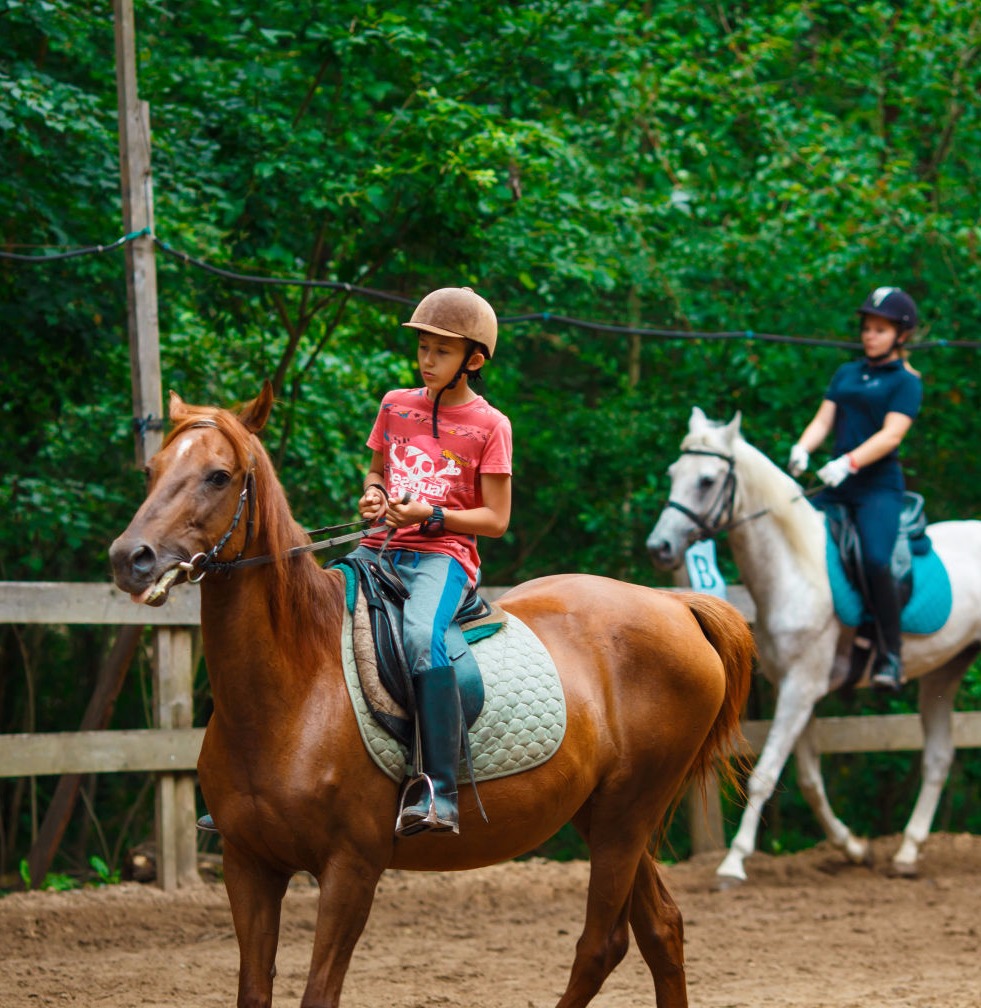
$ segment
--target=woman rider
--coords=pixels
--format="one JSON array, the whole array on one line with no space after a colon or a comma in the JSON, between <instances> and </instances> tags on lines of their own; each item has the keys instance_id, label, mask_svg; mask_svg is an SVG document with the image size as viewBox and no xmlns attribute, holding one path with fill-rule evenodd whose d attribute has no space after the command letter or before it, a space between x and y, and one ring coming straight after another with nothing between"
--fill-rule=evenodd
<instances>
[{"instance_id":1,"label":"woman rider","mask_svg":"<svg viewBox=\"0 0 981 1008\"><path fill-rule=\"evenodd\" d=\"M905 485L898 449L919 411L922 399L921 377L906 363L904 346L917 324L916 303L898 287L875 288L858 310L864 358L844 364L835 372L822 403L790 452L789 470L796 478L807 469L811 455L833 430L835 457L816 473L826 487L812 502L819 507L834 503L846 504L853 516L862 549L863 568L877 630L879 648L872 670L872 683L876 688L898 690L903 682L901 657L900 602L890 563L899 528Z\"/></svg>"}]
</instances>

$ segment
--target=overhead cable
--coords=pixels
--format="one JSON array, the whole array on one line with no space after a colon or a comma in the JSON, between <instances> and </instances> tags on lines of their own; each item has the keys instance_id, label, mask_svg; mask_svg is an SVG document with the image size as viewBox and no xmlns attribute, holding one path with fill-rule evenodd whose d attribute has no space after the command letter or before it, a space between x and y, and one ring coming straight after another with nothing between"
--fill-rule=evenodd
<instances>
[{"instance_id":1,"label":"overhead cable","mask_svg":"<svg viewBox=\"0 0 981 1008\"><path fill-rule=\"evenodd\" d=\"M594 332L657 338L667 340L755 341L851 350L851 341L784 335L742 330L715 332L640 327L598 322L546 311L498 317L499 324L508 325L540 321L570 326ZM154 235L151 239L162 252L180 262L231 281L250 284L331 289L359 295L369 298L415 306L416 299L389 292L340 281L280 277L249 274L223 268L179 250ZM149 228L125 235L107 245L88 246L59 253L29 255L0 251L0 258L37 265L88 255L100 254L118 249L130 241L150 234ZM908 347L909 351L939 348L981 349L981 341L940 339L911 343Z\"/></svg>"}]
</instances>

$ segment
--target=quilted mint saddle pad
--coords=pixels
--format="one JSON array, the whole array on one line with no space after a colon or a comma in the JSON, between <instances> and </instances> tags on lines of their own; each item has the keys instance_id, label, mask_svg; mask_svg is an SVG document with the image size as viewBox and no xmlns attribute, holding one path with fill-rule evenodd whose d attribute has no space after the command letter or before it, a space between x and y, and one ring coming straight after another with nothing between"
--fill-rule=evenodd
<instances>
[{"instance_id":1,"label":"quilted mint saddle pad","mask_svg":"<svg viewBox=\"0 0 981 1008\"><path fill-rule=\"evenodd\" d=\"M912 594L901 615L901 630L911 634L930 634L939 630L948 619L952 605L952 593L948 573L932 546L924 555L912 554ZM859 591L847 579L837 547L829 534L826 540L827 567L836 614L844 625L855 627L865 621L871 621L871 616L866 610Z\"/></svg>"},{"instance_id":2,"label":"quilted mint saddle pad","mask_svg":"<svg viewBox=\"0 0 981 1008\"><path fill-rule=\"evenodd\" d=\"M566 724L566 701L553 659L532 631L511 613L504 625L492 635L471 642L471 649L484 678L485 702L469 732L475 779L481 781L521 772L545 762L556 752L564 736ZM353 617L345 607L342 647L344 676L364 744L377 765L391 778L399 783L405 778L408 755L406 748L382 728L371 715L359 681L353 638ZM469 773L463 762L457 775L464 781Z\"/></svg>"}]
</instances>

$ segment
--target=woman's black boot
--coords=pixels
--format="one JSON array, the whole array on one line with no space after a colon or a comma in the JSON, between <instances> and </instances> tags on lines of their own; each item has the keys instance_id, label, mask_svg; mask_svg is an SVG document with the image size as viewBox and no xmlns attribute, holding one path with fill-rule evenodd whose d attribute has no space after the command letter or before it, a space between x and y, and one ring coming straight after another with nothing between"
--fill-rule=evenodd
<instances>
[{"instance_id":1,"label":"woman's black boot","mask_svg":"<svg viewBox=\"0 0 981 1008\"><path fill-rule=\"evenodd\" d=\"M901 614L897 586L890 568L867 570L866 574L878 635L878 653L875 660L871 677L872 685L878 689L899 691L904 682L901 655L901 635L900 622Z\"/></svg>"}]
</instances>

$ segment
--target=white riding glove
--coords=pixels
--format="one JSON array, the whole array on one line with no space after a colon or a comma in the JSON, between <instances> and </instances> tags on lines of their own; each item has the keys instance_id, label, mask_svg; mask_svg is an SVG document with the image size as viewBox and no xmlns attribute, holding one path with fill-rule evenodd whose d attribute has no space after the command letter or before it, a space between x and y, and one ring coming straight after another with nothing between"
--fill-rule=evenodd
<instances>
[{"instance_id":1,"label":"white riding glove","mask_svg":"<svg viewBox=\"0 0 981 1008\"><path fill-rule=\"evenodd\" d=\"M801 444L797 443L791 448L788 465L788 472L795 478L799 477L808 467L810 459L808 451Z\"/></svg>"},{"instance_id":2,"label":"white riding glove","mask_svg":"<svg viewBox=\"0 0 981 1008\"><path fill-rule=\"evenodd\" d=\"M826 485L830 487L837 487L849 476L859 471L858 467L854 465L850 455L845 454L830 461L817 472L818 478Z\"/></svg>"}]
</instances>

